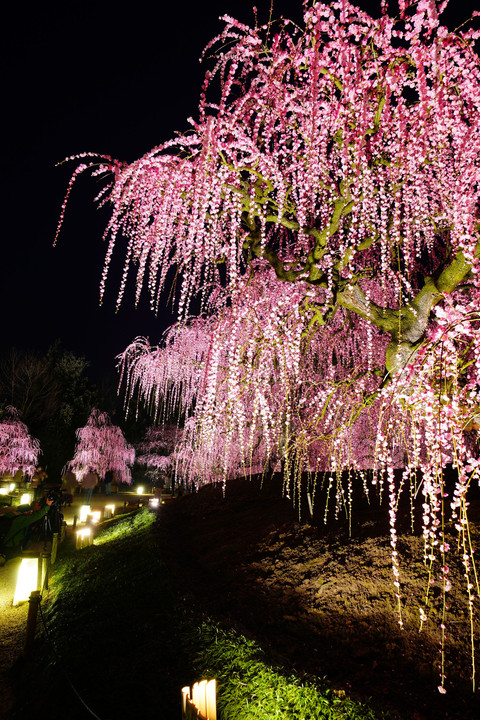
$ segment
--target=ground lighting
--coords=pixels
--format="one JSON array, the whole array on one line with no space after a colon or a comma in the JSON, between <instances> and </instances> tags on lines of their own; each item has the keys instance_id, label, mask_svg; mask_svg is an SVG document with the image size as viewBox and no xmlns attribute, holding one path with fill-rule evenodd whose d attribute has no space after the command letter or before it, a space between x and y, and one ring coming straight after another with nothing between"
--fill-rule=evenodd
<instances>
[{"instance_id":1,"label":"ground lighting","mask_svg":"<svg viewBox=\"0 0 480 720\"><path fill-rule=\"evenodd\" d=\"M32 592L41 588L42 584L42 571L44 558L38 554L36 556L30 557L22 557L17 578L13 601L13 605L16 606L28 600ZM46 567L43 569L46 571Z\"/></svg>"},{"instance_id":2,"label":"ground lighting","mask_svg":"<svg viewBox=\"0 0 480 720\"><path fill-rule=\"evenodd\" d=\"M91 510L91 506L89 505L82 505L80 508L79 522L86 522Z\"/></svg>"},{"instance_id":3,"label":"ground lighting","mask_svg":"<svg viewBox=\"0 0 480 720\"><path fill-rule=\"evenodd\" d=\"M108 504L110 505L105 505L104 510L104 518L107 519L115 515L115 505L113 504Z\"/></svg>"},{"instance_id":4,"label":"ground lighting","mask_svg":"<svg viewBox=\"0 0 480 720\"><path fill-rule=\"evenodd\" d=\"M216 679L210 680L203 680L194 684L191 688L187 686L182 688L182 720L186 720L197 715L191 713L192 709L199 711L206 720L217 720L216 705Z\"/></svg>"},{"instance_id":5,"label":"ground lighting","mask_svg":"<svg viewBox=\"0 0 480 720\"><path fill-rule=\"evenodd\" d=\"M90 527L86 527L76 531L76 549L81 549L89 546L93 544L93 539Z\"/></svg>"}]
</instances>

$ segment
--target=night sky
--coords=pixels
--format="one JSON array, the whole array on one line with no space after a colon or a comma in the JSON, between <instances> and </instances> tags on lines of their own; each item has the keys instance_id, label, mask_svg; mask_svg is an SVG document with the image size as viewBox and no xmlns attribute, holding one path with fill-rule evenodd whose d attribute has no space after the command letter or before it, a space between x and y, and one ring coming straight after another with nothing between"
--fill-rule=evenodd
<instances>
[{"instance_id":1,"label":"night sky","mask_svg":"<svg viewBox=\"0 0 480 720\"><path fill-rule=\"evenodd\" d=\"M133 161L175 133L187 129L187 116L195 116L203 74L209 66L198 61L205 44L223 28L218 16L228 13L245 22L253 22L252 5L257 4L260 22L268 20L270 0L215 0L156 3L139 1L126 5L116 2L72 0L61 5L55 3L19 4L2 11L3 91L3 118L2 226L2 353L13 347L44 350L58 338L65 348L87 357L96 373L114 371L116 357L136 335L147 335L154 344L173 319L167 309L155 318L145 299L136 311L133 306L133 280L119 313L114 312L123 258L113 265L103 305L99 307L99 283L105 251L102 236L109 212L97 210L92 202L96 192L95 181L86 176L74 189L59 242L54 249L53 240L63 197L74 165L55 167L67 156L89 151L111 155L123 161ZM301 0L275 0L274 16L285 15L301 22ZM362 1L361 6L377 13L381 3Z\"/></svg>"}]
</instances>

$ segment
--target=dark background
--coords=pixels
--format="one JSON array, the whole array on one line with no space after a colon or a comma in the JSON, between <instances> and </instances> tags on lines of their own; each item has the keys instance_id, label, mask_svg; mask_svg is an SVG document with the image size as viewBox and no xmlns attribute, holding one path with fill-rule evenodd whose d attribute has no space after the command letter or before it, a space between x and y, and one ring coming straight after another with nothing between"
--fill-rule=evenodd
<instances>
[{"instance_id":1,"label":"dark background","mask_svg":"<svg viewBox=\"0 0 480 720\"><path fill-rule=\"evenodd\" d=\"M167 308L155 318L144 298L136 311L133 302L133 280L128 287L125 301L117 314L115 308L123 259L120 252L111 272L103 305L99 307L99 285L105 250L102 236L109 211L96 209L92 201L96 193L95 181L87 177L79 181L73 191L58 244L52 247L62 201L74 163L55 167L65 157L87 151L109 154L123 161L133 161L177 131L187 130L187 116L195 116L203 75L209 64L198 63L205 44L223 29L218 16L226 13L246 22L253 22L253 0L207 0L203 2L134 2L126 5L116 2L75 0L63 3L17 4L2 10L2 147L1 284L2 312L1 354L12 348L44 350L58 338L67 349L86 357L91 362L93 375L114 373L116 357L136 335L147 335L154 344L173 319ZM274 18L284 14L301 23L301 0L274 0ZM260 23L268 19L271 0L256 0ZM378 15L381 2L364 2L358 4Z\"/></svg>"}]
</instances>

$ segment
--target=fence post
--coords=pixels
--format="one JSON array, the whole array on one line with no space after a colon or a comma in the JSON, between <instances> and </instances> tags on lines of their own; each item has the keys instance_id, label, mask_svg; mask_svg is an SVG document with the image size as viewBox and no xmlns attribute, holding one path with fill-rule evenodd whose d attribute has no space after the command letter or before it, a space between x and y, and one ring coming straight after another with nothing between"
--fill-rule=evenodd
<instances>
[{"instance_id":1,"label":"fence post","mask_svg":"<svg viewBox=\"0 0 480 720\"><path fill-rule=\"evenodd\" d=\"M57 551L58 543L58 533L53 533L51 551L51 564L54 565L56 560Z\"/></svg>"},{"instance_id":2,"label":"fence post","mask_svg":"<svg viewBox=\"0 0 480 720\"><path fill-rule=\"evenodd\" d=\"M34 642L38 609L41 598L41 593L37 590L31 592L29 599L29 606L28 611L26 632L23 651L24 657L28 657L31 651Z\"/></svg>"},{"instance_id":3,"label":"fence post","mask_svg":"<svg viewBox=\"0 0 480 720\"><path fill-rule=\"evenodd\" d=\"M43 590L48 590L48 577L50 561L50 552L44 552L41 554L41 558L39 558L39 565L41 562L41 573L38 574L41 576L41 587L40 589L43 593Z\"/></svg>"}]
</instances>

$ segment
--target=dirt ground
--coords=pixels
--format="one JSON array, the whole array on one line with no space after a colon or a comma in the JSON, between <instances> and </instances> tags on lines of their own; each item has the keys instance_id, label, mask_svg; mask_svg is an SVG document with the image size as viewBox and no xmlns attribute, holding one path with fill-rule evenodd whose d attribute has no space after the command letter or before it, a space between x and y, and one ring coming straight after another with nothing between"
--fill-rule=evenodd
<instances>
[{"instance_id":1,"label":"dirt ground","mask_svg":"<svg viewBox=\"0 0 480 720\"><path fill-rule=\"evenodd\" d=\"M319 500L318 517L299 523L298 514L287 500L282 499L278 479L264 482L262 489L257 481L236 481L228 484L225 499L220 488L208 487L168 504L160 525L172 552L172 575L185 579L185 591L207 612L234 626L275 653L280 665L327 679L338 692L345 691L360 699L371 698L391 716L415 720L480 718L480 680L477 669L476 694L472 693L471 635L461 562L449 564L452 590L448 595L445 660L446 694L439 693L441 655L440 651L442 600L439 583L431 583L427 622L419 633L419 605L424 597L427 578L423 561L423 538L406 533L399 537L403 630L399 626L392 581L391 550L388 532L388 508L361 506L355 509L351 535L345 522L323 523L323 509ZM480 536L480 503L472 504L472 542L478 549ZM475 601L475 623L476 651L480 657L479 600Z\"/></svg>"}]
</instances>

